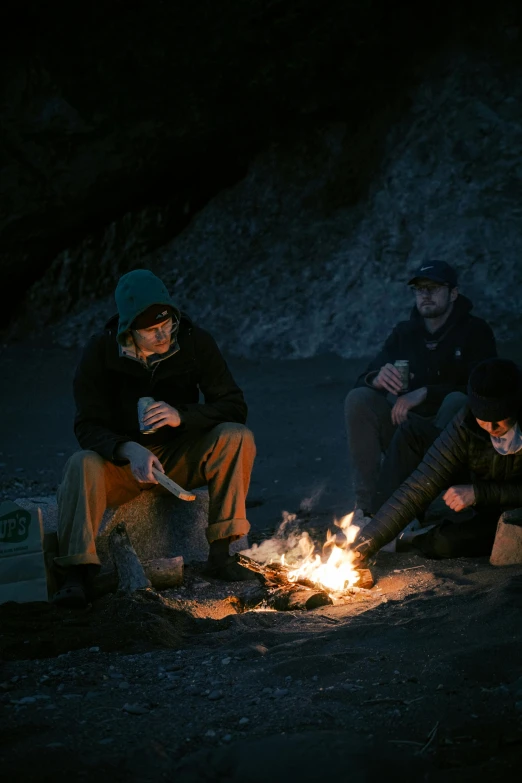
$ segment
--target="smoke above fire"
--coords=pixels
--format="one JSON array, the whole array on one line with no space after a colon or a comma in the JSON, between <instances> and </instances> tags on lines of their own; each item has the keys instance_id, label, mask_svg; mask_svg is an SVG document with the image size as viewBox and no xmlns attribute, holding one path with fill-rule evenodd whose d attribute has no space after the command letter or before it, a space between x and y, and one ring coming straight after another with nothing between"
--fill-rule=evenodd
<instances>
[{"instance_id":1,"label":"smoke above fire","mask_svg":"<svg viewBox=\"0 0 522 783\"><path fill-rule=\"evenodd\" d=\"M297 557L303 546L302 541L311 542L309 534L305 531L300 531L297 514L284 511L282 513L282 519L272 538L263 541L259 544L255 544L249 549L242 553L263 564L281 561L282 556L290 557L293 552Z\"/></svg>"},{"instance_id":2,"label":"smoke above fire","mask_svg":"<svg viewBox=\"0 0 522 783\"><path fill-rule=\"evenodd\" d=\"M308 532L300 530L298 516L284 511L282 520L273 537L251 547L243 553L262 564L279 563L286 567L289 581L307 580L321 586L334 593L341 593L357 585L360 576L358 571L354 566L355 556L350 548L360 528L352 524L352 512L335 523L340 532L334 533L328 531L320 553Z\"/></svg>"}]
</instances>

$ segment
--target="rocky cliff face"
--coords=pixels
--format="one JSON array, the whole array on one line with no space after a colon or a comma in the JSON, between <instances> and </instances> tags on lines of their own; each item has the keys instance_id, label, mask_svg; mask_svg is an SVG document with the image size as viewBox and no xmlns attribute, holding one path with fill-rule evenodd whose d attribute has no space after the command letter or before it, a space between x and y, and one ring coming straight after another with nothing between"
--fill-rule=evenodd
<instances>
[{"instance_id":1,"label":"rocky cliff face","mask_svg":"<svg viewBox=\"0 0 522 783\"><path fill-rule=\"evenodd\" d=\"M309 118L332 112L368 114L368 91L375 103L409 80L409 64L417 56L420 62L448 32L438 12L412 11L413 3L391 5L387 0L320 3L316 0L251 0L247 2L204 0L193 4L150 0L145 4L129 0L94 0L80 8L63 0L48 5L34 0L6 0L3 7L6 21L0 54L0 261L12 284L0 293L0 327L6 323L29 284L39 279L57 255L68 249L68 258L81 258L86 235L95 246L111 223L153 205L168 212L170 238L186 224L188 217L220 189L243 176L248 161L271 140L302 126ZM80 293L104 293L103 280L113 272L114 263L92 271L86 287L75 287ZM164 225L156 232L151 222L143 237L149 250L165 242Z\"/></svg>"},{"instance_id":2,"label":"rocky cliff face","mask_svg":"<svg viewBox=\"0 0 522 783\"><path fill-rule=\"evenodd\" d=\"M382 162L367 195L353 204L346 203L361 156L372 146L372 125L352 134L343 123L322 126L284 144L273 145L255 159L243 181L216 196L175 240L147 258L144 263L166 279L179 305L215 334L223 348L244 356L305 357L332 350L344 356L358 356L374 351L396 321L407 316L412 302L405 284L409 270L427 258L443 258L460 270L461 289L475 301L475 313L488 319L502 340L522 333L518 286L522 283L520 215L522 208L521 152L522 148L522 72L512 68L507 79L504 69L490 63L454 55L434 63L432 73L412 95L410 111L388 132ZM112 296L93 305L81 306L64 321L75 328L55 332L64 345L82 339L113 311ZM33 289L33 302L39 299L38 289Z\"/></svg>"},{"instance_id":3,"label":"rocky cliff face","mask_svg":"<svg viewBox=\"0 0 522 783\"><path fill-rule=\"evenodd\" d=\"M54 334L63 345L81 341L113 310L111 292L119 275L130 268L146 265L165 277L182 308L214 332L225 349L247 356L307 356L330 349L348 357L373 351L397 319L408 314L410 302L404 283L408 269L427 257L441 257L460 267L463 289L475 299L477 312L491 320L500 338L518 332L517 284L518 280L522 71L518 4L499 2L494 18L463 1L434 8L431 18L413 14L411 4L334 3L327 16L314 2L227 4L202 4L191 16L157 0L140 37L137 12L115 1L90 10L76 55L69 39L64 50L41 53L30 81L26 63L13 57L8 79L11 101L1 120L9 131L7 181L13 196L0 224L12 276L18 273L19 289L38 276L22 307L14 285L3 294L16 307L17 331L54 322ZM72 62L71 73L59 73L55 65ZM34 160L45 174L36 187ZM26 117L25 133L20 136L20 117ZM175 41L176 57L169 56L168 46Z\"/></svg>"}]
</instances>

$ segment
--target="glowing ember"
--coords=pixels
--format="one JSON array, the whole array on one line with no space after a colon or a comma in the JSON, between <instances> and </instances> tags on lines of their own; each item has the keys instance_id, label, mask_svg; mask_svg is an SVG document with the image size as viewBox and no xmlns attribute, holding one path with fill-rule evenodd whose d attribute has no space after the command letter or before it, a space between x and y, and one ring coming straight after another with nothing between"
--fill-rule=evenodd
<instances>
[{"instance_id":1,"label":"glowing ember","mask_svg":"<svg viewBox=\"0 0 522 783\"><path fill-rule=\"evenodd\" d=\"M351 513L335 524L342 530L345 540L339 543L335 534L328 531L326 541L323 547L323 556L316 554L314 545L308 534L303 533L299 539L297 548L289 553L281 555L281 562L288 570L288 580L295 582L301 579L307 579L333 592L342 592L356 585L360 578L360 573L352 566L355 559L354 553L347 548L354 541L359 530L358 526L352 525L353 513Z\"/></svg>"}]
</instances>

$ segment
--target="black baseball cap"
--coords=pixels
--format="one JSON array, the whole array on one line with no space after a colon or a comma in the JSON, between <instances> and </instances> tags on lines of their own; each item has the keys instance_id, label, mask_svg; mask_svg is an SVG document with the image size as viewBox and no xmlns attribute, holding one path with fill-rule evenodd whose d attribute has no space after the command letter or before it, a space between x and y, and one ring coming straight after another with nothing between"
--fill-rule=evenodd
<instances>
[{"instance_id":1,"label":"black baseball cap","mask_svg":"<svg viewBox=\"0 0 522 783\"><path fill-rule=\"evenodd\" d=\"M412 285L417 279L428 279L441 284L447 285L451 288L457 287L458 283L457 273L450 265L443 261L435 260L424 262L409 281L407 285Z\"/></svg>"}]
</instances>

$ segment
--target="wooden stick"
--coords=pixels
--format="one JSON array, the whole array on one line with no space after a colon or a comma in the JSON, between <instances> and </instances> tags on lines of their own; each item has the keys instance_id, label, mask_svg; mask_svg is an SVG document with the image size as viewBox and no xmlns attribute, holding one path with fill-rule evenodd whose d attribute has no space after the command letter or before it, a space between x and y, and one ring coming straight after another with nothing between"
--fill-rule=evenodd
<instances>
[{"instance_id":1,"label":"wooden stick","mask_svg":"<svg viewBox=\"0 0 522 783\"><path fill-rule=\"evenodd\" d=\"M142 589L151 588L151 583L146 576L142 565L131 543L124 523L119 523L112 531L109 536L109 550L119 577L118 589L123 592L130 594Z\"/></svg>"},{"instance_id":2,"label":"wooden stick","mask_svg":"<svg viewBox=\"0 0 522 783\"><path fill-rule=\"evenodd\" d=\"M152 473L159 483L165 488L177 497L186 501L193 501L196 499L196 495L191 493L184 489L163 473L154 467L152 469Z\"/></svg>"},{"instance_id":3,"label":"wooden stick","mask_svg":"<svg viewBox=\"0 0 522 783\"><path fill-rule=\"evenodd\" d=\"M374 582L372 574L369 569L357 569L360 577L358 581L355 586L359 588L366 589L370 589L374 587Z\"/></svg>"},{"instance_id":4,"label":"wooden stick","mask_svg":"<svg viewBox=\"0 0 522 783\"><path fill-rule=\"evenodd\" d=\"M269 605L278 610L288 611L295 610L311 610L322 606L334 604L327 592L318 589L312 590L295 586L295 588L285 592L281 591L280 594L276 594L269 599Z\"/></svg>"},{"instance_id":5,"label":"wooden stick","mask_svg":"<svg viewBox=\"0 0 522 783\"><path fill-rule=\"evenodd\" d=\"M436 738L439 726L439 721L437 721L433 728L428 736L427 742L425 744L422 749L418 751L418 755L422 754L428 750L435 740Z\"/></svg>"},{"instance_id":6,"label":"wooden stick","mask_svg":"<svg viewBox=\"0 0 522 783\"><path fill-rule=\"evenodd\" d=\"M183 581L184 564L183 559L180 555L179 557L161 558L148 561L143 564L143 569L153 588L157 590L164 590L181 585ZM90 588L93 598L98 598L108 593L117 592L119 580L117 571L113 570L103 570L93 578Z\"/></svg>"}]
</instances>

